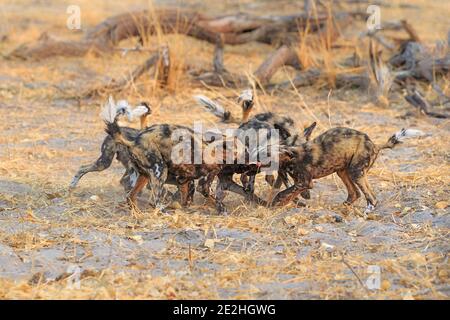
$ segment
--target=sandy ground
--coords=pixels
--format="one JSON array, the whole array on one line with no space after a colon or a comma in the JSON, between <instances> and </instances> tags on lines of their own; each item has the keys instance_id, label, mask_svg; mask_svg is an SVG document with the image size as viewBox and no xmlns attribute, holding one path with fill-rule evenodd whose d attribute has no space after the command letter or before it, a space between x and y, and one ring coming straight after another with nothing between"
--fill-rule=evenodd
<instances>
[{"instance_id":1,"label":"sandy ground","mask_svg":"<svg viewBox=\"0 0 450 320\"><path fill-rule=\"evenodd\" d=\"M72 193L68 192L68 185L80 165L94 161L98 156L104 133L98 114L105 97L80 102L66 98L72 94L126 73L146 58L146 52L106 57L54 58L39 62L0 60L0 219L0 298L106 298L129 299L217 298L298 299L322 298L419 299L448 299L450 295L449 269L450 186L449 121L421 117L397 94L393 94L389 108L372 105L367 92L346 88L330 91L326 88L304 88L297 92L291 90L274 95L258 93L256 111L270 110L291 115L297 122L299 129L315 120L319 122L313 137L332 126L348 126L368 133L375 142L383 142L401 127L421 129L429 136L407 142L395 149L383 151L370 173L369 179L381 204L366 218L362 213L365 204L362 198L351 208L341 205L346 196L344 186L335 175L316 181L306 206L268 209L247 204L240 197L230 194L225 198L230 215L217 217L211 204L198 195L190 208L173 210L167 216L151 208L142 196L141 207L145 215L135 219L121 205L125 196L119 184L123 169L116 160L109 170L86 175ZM116 96L136 103L144 99L150 101L154 110L151 123L179 123L191 126L194 119L213 125L216 120L196 106L191 96L196 93L225 97L231 106L237 90L206 88L193 82L187 72L180 72L168 92L156 88L151 77L143 79L131 89ZM48 1L13 1L0 9L0 13L8 22L0 32L9 36L0 41L0 52L5 54L22 42L34 39L44 30L65 38L80 36L62 28L65 4ZM413 20L421 12L423 19L417 29L428 43L445 37L450 9L441 2L413 1L421 9L393 7L385 12L388 17L396 17L400 13ZM183 36L171 35L164 38L177 52L174 58L181 68L203 68L211 63L212 46ZM232 71L253 70L267 54L269 47L260 43L226 48L225 63ZM103 2L95 8L86 1L78 1L86 10L86 25L90 26L111 14L124 11L123 3ZM228 1L210 10L214 14L225 6L229 11L253 9L252 3ZM379 288L369 289L366 282L378 275L370 270L380 270ZM264 195L269 189L259 176L257 192ZM133 8L145 7L146 3L128 1ZM277 74L275 81L293 73L288 70ZM208 5L196 3L196 8L205 9ZM259 5L271 7L273 3L265 2ZM286 8L297 5L287 1ZM448 93L448 81L442 84Z\"/></svg>"}]
</instances>

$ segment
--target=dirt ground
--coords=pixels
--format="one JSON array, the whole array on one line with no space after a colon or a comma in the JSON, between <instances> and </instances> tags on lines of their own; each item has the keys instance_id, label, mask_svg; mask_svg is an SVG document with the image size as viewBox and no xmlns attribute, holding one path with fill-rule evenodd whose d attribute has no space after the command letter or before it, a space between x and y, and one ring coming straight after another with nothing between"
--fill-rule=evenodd
<instances>
[{"instance_id":1,"label":"dirt ground","mask_svg":"<svg viewBox=\"0 0 450 320\"><path fill-rule=\"evenodd\" d=\"M98 113L106 97L77 101L69 96L114 78L120 78L146 59L148 51L100 57L92 56L81 58L56 57L41 61L0 60L0 299L84 299L246 299L448 299L450 295L449 269L450 185L449 121L421 116L398 94L392 94L388 108L374 105L366 91L349 88L328 90L327 85L287 90L273 95L258 91L256 112L270 110L292 116L300 129L313 121L319 121L313 137L333 126L348 126L365 132L376 142L383 142L402 127L419 129L427 133L426 137L408 141L393 150L384 150L368 175L380 205L368 216L362 215L366 201L361 199L352 207L342 206L346 196L345 187L335 175L317 180L305 207L290 206L270 209L247 204L237 195L229 194L226 199L229 216L216 216L213 206L198 195L190 208L171 210L168 215L151 208L141 196L142 217L135 218L121 205L126 197L119 183L123 168L116 160L108 171L86 174L75 190L69 193L68 186L79 166L97 160L105 133ZM192 80L188 71L210 68L214 47L210 44L180 35L164 35L162 41L169 43L175 66L168 91L157 88L152 76L146 76L129 89L114 96L135 103L146 99L153 107L152 123L177 123L192 126L193 119L215 126L216 120L196 105L191 95L200 94L222 98L236 114L239 107L233 104L238 90L206 87ZM111 15L148 6L148 1L14 1L0 0L0 52L5 55L21 43L35 39L44 31L61 38L78 38L82 34L65 28L67 4L81 4L83 31ZM392 6L382 9L382 20L407 18L426 42L433 45L436 40L445 39L450 26L450 6L447 1L416 1L410 6L401 6L402 1L392 1ZM216 2L163 2L188 6L214 14L226 12L279 13L301 10L302 3L291 1L232 1ZM271 50L267 44L252 44L225 47L225 64L231 71L244 73L255 69ZM344 31L342 42L352 42L363 29L364 23ZM372 289L366 284L378 274L372 270L380 270L380 286ZM257 194L266 194L269 188L258 175ZM294 71L287 69L277 73L273 81L288 78ZM441 86L450 94L449 80L442 80ZM161 39L151 39L147 47L156 46ZM120 47L133 47L131 40ZM347 54L351 51L336 53L336 57Z\"/></svg>"}]
</instances>

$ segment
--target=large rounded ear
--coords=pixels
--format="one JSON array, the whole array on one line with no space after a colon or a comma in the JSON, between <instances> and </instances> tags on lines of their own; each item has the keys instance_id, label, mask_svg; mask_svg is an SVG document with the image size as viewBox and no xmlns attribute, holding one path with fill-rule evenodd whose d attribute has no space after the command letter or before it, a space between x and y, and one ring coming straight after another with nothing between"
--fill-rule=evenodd
<instances>
[{"instance_id":1,"label":"large rounded ear","mask_svg":"<svg viewBox=\"0 0 450 320\"><path fill-rule=\"evenodd\" d=\"M317 124L316 122L313 122L310 126L304 129L303 133L306 141L309 141L312 133L315 128Z\"/></svg>"}]
</instances>

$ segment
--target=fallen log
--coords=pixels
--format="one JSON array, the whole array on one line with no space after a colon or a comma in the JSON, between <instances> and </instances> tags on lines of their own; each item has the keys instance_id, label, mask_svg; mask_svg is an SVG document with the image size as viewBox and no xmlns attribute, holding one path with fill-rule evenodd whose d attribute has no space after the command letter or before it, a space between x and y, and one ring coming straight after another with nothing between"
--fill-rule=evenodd
<instances>
[{"instance_id":1,"label":"fallen log","mask_svg":"<svg viewBox=\"0 0 450 320\"><path fill-rule=\"evenodd\" d=\"M393 21L387 22L382 24L379 29L375 29L366 31L360 34L359 38L368 37L375 40L386 48L392 51L396 49L399 42L402 45L408 42L420 42L420 39L417 33L410 23L408 23L407 20L401 20L399 21ZM409 38L405 39L393 39L396 41L393 43L384 36L379 33L382 31L387 31L385 30L395 31L404 30L408 34Z\"/></svg>"},{"instance_id":2,"label":"fallen log","mask_svg":"<svg viewBox=\"0 0 450 320\"><path fill-rule=\"evenodd\" d=\"M283 45L278 49L271 54L259 67L255 72L254 75L258 80L260 85L264 85L268 84L270 80L277 70L281 67L285 65L293 65L298 68L301 68L301 64L299 60L296 52L291 48L285 45Z\"/></svg>"},{"instance_id":3,"label":"fallen log","mask_svg":"<svg viewBox=\"0 0 450 320\"><path fill-rule=\"evenodd\" d=\"M214 53L213 64L213 72L206 72L196 77L197 80L201 81L210 86L225 86L234 88L251 85L250 82L257 81L259 85L267 85L272 77L279 68L285 65L290 65L297 69L301 69L301 64L294 49L284 45L272 53L257 69L254 74L254 79L248 79L240 75L232 74L225 69L223 62L223 38L219 37L220 40L217 42Z\"/></svg>"},{"instance_id":4,"label":"fallen log","mask_svg":"<svg viewBox=\"0 0 450 320\"><path fill-rule=\"evenodd\" d=\"M419 110L419 112L425 115L436 118L442 119L446 119L450 117L450 115L448 115L436 112L430 111L431 107L430 103L426 100L424 96L415 88L411 88L413 89L408 89L408 93L405 97L405 100L413 106Z\"/></svg>"},{"instance_id":5,"label":"fallen log","mask_svg":"<svg viewBox=\"0 0 450 320\"><path fill-rule=\"evenodd\" d=\"M224 52L224 46L223 39L221 36L217 36L216 44L214 52L213 62L213 66L214 72L219 73L224 73L228 71L225 69L223 59L224 55L223 50Z\"/></svg>"},{"instance_id":6,"label":"fallen log","mask_svg":"<svg viewBox=\"0 0 450 320\"><path fill-rule=\"evenodd\" d=\"M134 37L138 37L140 42L143 42L145 38L158 32L165 34L172 33L176 33L185 34L205 41L213 42L215 38L215 33L207 30L199 26L197 22L209 18L194 11L182 9L158 9L154 10L145 10L121 14L108 18L87 32L85 37L85 41L92 41L104 43L109 43L114 46L124 40Z\"/></svg>"},{"instance_id":7,"label":"fallen log","mask_svg":"<svg viewBox=\"0 0 450 320\"><path fill-rule=\"evenodd\" d=\"M448 52L442 56L438 56L426 48L421 43L413 42L405 42L400 48L400 52L392 56L388 61L390 65L398 70L395 73L397 80L403 80L410 77L419 80L425 80L430 83L435 83L435 76L444 76L450 72L450 52Z\"/></svg>"},{"instance_id":8,"label":"fallen log","mask_svg":"<svg viewBox=\"0 0 450 320\"><path fill-rule=\"evenodd\" d=\"M89 51L97 55L109 52L114 48L106 43L86 41L86 40L76 42L74 41L62 41L51 38L45 33L40 36L40 38L34 43L30 44L26 43L19 46L6 56L7 59L15 58L17 59L26 60L30 59L41 60L54 56L67 56L78 57L85 56Z\"/></svg>"},{"instance_id":9,"label":"fallen log","mask_svg":"<svg viewBox=\"0 0 450 320\"><path fill-rule=\"evenodd\" d=\"M118 43L125 40L136 36L141 44L150 36L159 33L165 34L174 33L182 34L212 43L216 42L217 35L222 34L224 44L241 44L254 41L272 44L280 44L289 43L296 40L298 32L310 24L310 30L318 30L328 19L328 15L321 15L313 19L304 13L286 16L269 16L261 17L244 14L240 14L217 17L210 17L191 10L175 8L177 9L167 9L145 10L121 14L108 18L88 31L84 37L78 41L53 40L43 41L39 40L35 42L21 45L10 53L7 57L11 58L32 59L44 59L49 57L62 55L67 56L82 56L91 51L102 53L108 53L113 52Z\"/></svg>"}]
</instances>

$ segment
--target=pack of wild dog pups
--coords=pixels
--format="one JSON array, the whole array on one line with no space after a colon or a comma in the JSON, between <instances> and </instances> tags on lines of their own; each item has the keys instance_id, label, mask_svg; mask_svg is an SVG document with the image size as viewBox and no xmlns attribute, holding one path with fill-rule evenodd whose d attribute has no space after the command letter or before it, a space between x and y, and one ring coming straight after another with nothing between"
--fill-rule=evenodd
<instances>
[{"instance_id":1,"label":"pack of wild dog pups","mask_svg":"<svg viewBox=\"0 0 450 320\"><path fill-rule=\"evenodd\" d=\"M100 115L105 122L107 135L102 144L100 157L92 164L81 166L69 186L73 189L87 172L102 171L110 167L115 155L125 168L125 172L120 181L127 194L127 201L132 209L137 209L136 198L146 186L150 191L150 204L162 210L170 200L178 201L182 206L189 206L192 202L196 190L205 197L213 200L218 213L223 214L227 212L223 202L226 190L242 196L248 201L265 206L282 206L292 201L298 201L298 196L309 199L314 180L335 173L340 177L347 190L348 196L344 204L352 204L359 198L362 192L367 202L366 212L373 210L377 203L376 197L367 179L367 174L382 149L393 148L405 138L421 136L422 132L412 129L403 129L394 134L383 144L376 144L364 133L350 128L338 127L330 129L311 140L310 137L317 123L312 124L299 133L292 118L270 112L250 116L254 103L253 90L244 90L237 100L242 109L242 116L239 120L217 103L204 96L194 96L197 102L218 117L223 123L235 123L239 126L233 143L239 142L241 147L225 148L225 139L207 139L204 135L184 126L168 124L158 124L148 125L147 121L151 113L151 109L148 103L143 102L135 108L130 107L126 101L115 102L110 96ZM265 180L273 187L268 199L262 199L254 193L255 176L263 171L261 163L257 161L250 161L248 155L255 151L249 149L240 133L250 130L263 130L276 130L279 137L279 145L277 149L277 158L278 164L276 172L265 172ZM221 150L220 161L209 161L208 156L201 157L199 161L193 161L195 145L201 150ZM126 117L130 120L140 119L141 130L119 125L120 117ZM194 148L189 148L188 161L176 161L180 143ZM172 194L163 186L167 184L176 185L177 192ZM174 138L174 133L183 130L184 136ZM240 174L240 184L234 181L233 176ZM217 179L215 192L211 192L212 183ZM244 154L244 161L238 161L240 154ZM285 189L281 190L283 184Z\"/></svg>"}]
</instances>

